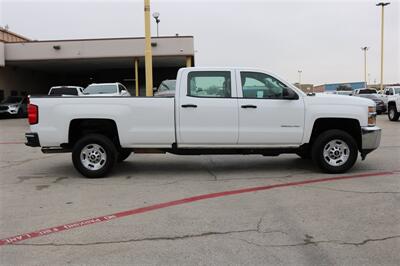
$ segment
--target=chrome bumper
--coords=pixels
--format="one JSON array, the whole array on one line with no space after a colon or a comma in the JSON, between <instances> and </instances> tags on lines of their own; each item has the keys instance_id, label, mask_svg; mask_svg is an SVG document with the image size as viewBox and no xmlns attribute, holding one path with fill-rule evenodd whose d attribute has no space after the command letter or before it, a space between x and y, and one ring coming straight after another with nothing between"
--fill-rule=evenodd
<instances>
[{"instance_id":1,"label":"chrome bumper","mask_svg":"<svg viewBox=\"0 0 400 266\"><path fill-rule=\"evenodd\" d=\"M361 130L362 142L361 153L365 155L374 150L380 145L381 135L381 130L379 127L375 126L373 127L362 127Z\"/></svg>"}]
</instances>

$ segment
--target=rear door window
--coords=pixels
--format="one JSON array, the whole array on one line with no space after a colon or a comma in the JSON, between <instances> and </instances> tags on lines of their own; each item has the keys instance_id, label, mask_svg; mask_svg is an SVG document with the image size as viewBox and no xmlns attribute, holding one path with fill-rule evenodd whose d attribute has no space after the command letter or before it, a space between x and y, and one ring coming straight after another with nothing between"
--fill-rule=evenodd
<instances>
[{"instance_id":1,"label":"rear door window","mask_svg":"<svg viewBox=\"0 0 400 266\"><path fill-rule=\"evenodd\" d=\"M193 71L188 74L188 96L198 97L213 98L230 98L232 94L231 93L231 73L228 71Z\"/></svg>"}]
</instances>

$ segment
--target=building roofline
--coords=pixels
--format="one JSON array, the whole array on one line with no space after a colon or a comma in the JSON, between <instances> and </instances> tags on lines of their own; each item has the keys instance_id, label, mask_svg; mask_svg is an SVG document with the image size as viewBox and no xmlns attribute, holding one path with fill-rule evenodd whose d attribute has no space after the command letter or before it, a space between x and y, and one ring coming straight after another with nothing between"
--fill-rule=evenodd
<instances>
[{"instance_id":1,"label":"building roofline","mask_svg":"<svg viewBox=\"0 0 400 266\"><path fill-rule=\"evenodd\" d=\"M67 39L47 40L29 40L29 39L24 43L37 43L56 42L64 42L83 41L98 41L117 40L124 40L141 39L145 39L145 37L118 37L114 38L96 38L88 39L90 38L82 39ZM152 37L152 40L158 39L177 38L175 39L184 38L195 38L192 36L177 36L173 35L175 36L166 36L156 37ZM19 43L17 42L7 42L10 43ZM7 31L5 31L9 33L11 32ZM22 37L20 38L24 38L26 37Z\"/></svg>"},{"instance_id":2,"label":"building roofline","mask_svg":"<svg viewBox=\"0 0 400 266\"><path fill-rule=\"evenodd\" d=\"M30 39L26 37L16 33L9 30L7 30L4 28L0 26L0 31L6 33L11 34L9 35L14 35L14 36L22 39L28 42L28 41L32 41Z\"/></svg>"}]
</instances>

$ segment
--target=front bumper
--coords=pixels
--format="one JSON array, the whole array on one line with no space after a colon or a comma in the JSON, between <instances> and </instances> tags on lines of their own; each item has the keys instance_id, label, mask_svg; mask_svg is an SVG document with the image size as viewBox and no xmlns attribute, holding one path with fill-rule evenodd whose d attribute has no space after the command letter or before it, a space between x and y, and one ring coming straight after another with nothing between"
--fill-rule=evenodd
<instances>
[{"instance_id":1,"label":"front bumper","mask_svg":"<svg viewBox=\"0 0 400 266\"><path fill-rule=\"evenodd\" d=\"M381 130L378 126L375 126L371 127L362 127L361 130L362 143L361 152L362 159L366 159L365 158L366 155L379 147L381 138Z\"/></svg>"},{"instance_id":2,"label":"front bumper","mask_svg":"<svg viewBox=\"0 0 400 266\"><path fill-rule=\"evenodd\" d=\"M37 133L27 133L26 132L25 137L27 141L25 144L26 145L32 147L40 147L40 143L39 138Z\"/></svg>"}]
</instances>

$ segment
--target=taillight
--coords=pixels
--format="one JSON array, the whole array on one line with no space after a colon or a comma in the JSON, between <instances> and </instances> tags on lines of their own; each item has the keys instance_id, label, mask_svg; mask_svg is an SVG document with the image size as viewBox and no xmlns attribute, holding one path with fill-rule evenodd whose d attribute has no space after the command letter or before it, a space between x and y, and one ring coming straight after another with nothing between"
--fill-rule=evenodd
<instances>
[{"instance_id":1,"label":"taillight","mask_svg":"<svg viewBox=\"0 0 400 266\"><path fill-rule=\"evenodd\" d=\"M37 106L33 104L28 104L28 121L30 125L37 124L38 122L39 117L38 116L38 106Z\"/></svg>"}]
</instances>

